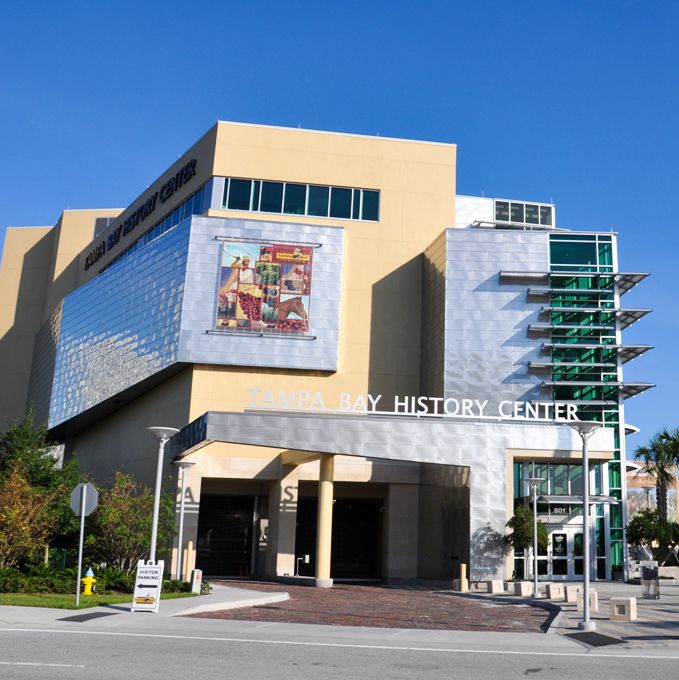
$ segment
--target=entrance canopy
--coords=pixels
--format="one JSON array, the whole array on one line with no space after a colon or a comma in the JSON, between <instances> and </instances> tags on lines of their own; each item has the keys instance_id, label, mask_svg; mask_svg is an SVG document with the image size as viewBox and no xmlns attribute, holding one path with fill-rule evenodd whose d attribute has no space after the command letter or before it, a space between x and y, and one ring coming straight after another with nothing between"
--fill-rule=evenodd
<instances>
[{"instance_id":1,"label":"entrance canopy","mask_svg":"<svg viewBox=\"0 0 679 680\"><path fill-rule=\"evenodd\" d=\"M583 497L576 495L541 495L536 499L542 503L546 503L550 505L577 504L583 504ZM590 497L590 503L595 504L616 505L620 504L620 500L612 496L592 495Z\"/></svg>"},{"instance_id":2,"label":"entrance canopy","mask_svg":"<svg viewBox=\"0 0 679 680\"><path fill-rule=\"evenodd\" d=\"M469 467L476 470L486 469L490 479L504 479L506 455L508 449L527 451L581 452L582 444L579 435L564 423L523 419L507 420L464 417L436 417L392 416L302 412L262 411L208 412L185 427L169 441L172 455L184 455L214 441L270 447L289 450L415 462L448 464ZM596 456L597 452L608 454L614 450L613 429L602 428L594 433L590 443L591 455Z\"/></svg>"}]
</instances>

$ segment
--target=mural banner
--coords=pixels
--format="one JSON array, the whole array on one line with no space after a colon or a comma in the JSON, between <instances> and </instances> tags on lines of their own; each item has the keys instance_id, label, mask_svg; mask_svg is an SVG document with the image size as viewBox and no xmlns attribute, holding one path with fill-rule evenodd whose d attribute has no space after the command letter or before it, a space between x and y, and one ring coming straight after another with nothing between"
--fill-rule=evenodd
<instances>
[{"instance_id":1,"label":"mural banner","mask_svg":"<svg viewBox=\"0 0 679 680\"><path fill-rule=\"evenodd\" d=\"M312 247L300 245L265 242L259 243L234 240L223 242L217 309L216 327L225 330L268 332L298 334L308 332L312 271Z\"/></svg>"}]
</instances>

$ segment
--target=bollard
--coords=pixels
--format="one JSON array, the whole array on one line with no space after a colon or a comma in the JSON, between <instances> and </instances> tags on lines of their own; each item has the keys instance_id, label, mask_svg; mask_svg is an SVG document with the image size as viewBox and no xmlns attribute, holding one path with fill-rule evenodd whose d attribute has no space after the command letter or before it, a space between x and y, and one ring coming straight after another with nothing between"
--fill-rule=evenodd
<instances>
[{"instance_id":1,"label":"bollard","mask_svg":"<svg viewBox=\"0 0 679 680\"><path fill-rule=\"evenodd\" d=\"M453 579L453 590L460 592L467 592L469 589L469 585L467 577L467 565L464 563L460 563L460 579Z\"/></svg>"}]
</instances>

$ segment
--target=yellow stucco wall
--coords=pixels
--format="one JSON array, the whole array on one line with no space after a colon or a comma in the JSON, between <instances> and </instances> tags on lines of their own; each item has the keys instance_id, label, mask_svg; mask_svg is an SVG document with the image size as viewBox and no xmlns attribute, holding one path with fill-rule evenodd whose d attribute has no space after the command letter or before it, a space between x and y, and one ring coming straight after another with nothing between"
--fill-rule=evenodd
<instances>
[{"instance_id":1,"label":"yellow stucco wall","mask_svg":"<svg viewBox=\"0 0 679 680\"><path fill-rule=\"evenodd\" d=\"M0 376L0 428L4 428L10 421L20 419L24 415L29 384L35 333L40 327L44 301L47 275L52 251L53 236L51 227L7 228L0 268Z\"/></svg>"},{"instance_id":2,"label":"yellow stucco wall","mask_svg":"<svg viewBox=\"0 0 679 680\"><path fill-rule=\"evenodd\" d=\"M455 170L455 145L236 124L220 122L217 127L213 174L219 176L280 180L380 190L380 219L378 223L313 217L263 214L239 211L211 210L209 215L336 225L344 229L345 238L341 298L338 371L332 375L309 371L283 371L196 365L194 369L191 404L191 420L208 410L241 411L249 399L248 388L321 391L331 402L342 392L384 394L385 400L395 394L415 394L419 393L421 268L420 254L443 229L454 224Z\"/></svg>"},{"instance_id":3,"label":"yellow stucco wall","mask_svg":"<svg viewBox=\"0 0 679 680\"><path fill-rule=\"evenodd\" d=\"M54 309L62 299L80 285L80 276L79 257L82 250L92 241L96 218L115 217L120 213L121 209L112 209L104 210L96 209L94 210L64 210L53 231L53 248L51 258L50 267L47 273L47 287L45 303L43 313L43 320L47 319Z\"/></svg>"}]
</instances>

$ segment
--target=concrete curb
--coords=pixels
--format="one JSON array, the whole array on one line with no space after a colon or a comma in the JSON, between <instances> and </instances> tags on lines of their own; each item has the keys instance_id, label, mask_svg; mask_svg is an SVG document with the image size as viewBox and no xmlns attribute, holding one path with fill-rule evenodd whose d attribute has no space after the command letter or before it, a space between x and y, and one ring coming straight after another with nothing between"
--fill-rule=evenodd
<instances>
[{"instance_id":1,"label":"concrete curb","mask_svg":"<svg viewBox=\"0 0 679 680\"><path fill-rule=\"evenodd\" d=\"M491 594L463 592L455 592L455 594L471 599L488 600L500 603L510 603L521 604L541 608L549 612L554 614L544 633L547 634L554 634L557 626L557 623L563 613L563 609L560 605L545 598L539 599L522 597L518 597L511 594Z\"/></svg>"},{"instance_id":2,"label":"concrete curb","mask_svg":"<svg viewBox=\"0 0 679 680\"><path fill-rule=\"evenodd\" d=\"M209 612L264 605L289 600L289 595L286 591L279 593L272 593L229 601L214 602L187 608L171 615L172 616L184 616L193 614Z\"/></svg>"}]
</instances>

